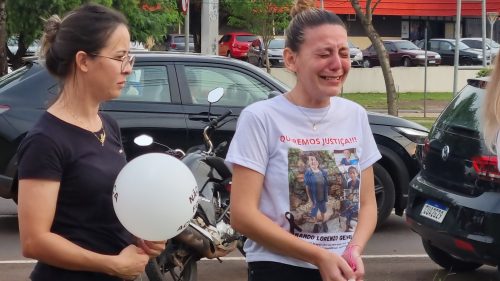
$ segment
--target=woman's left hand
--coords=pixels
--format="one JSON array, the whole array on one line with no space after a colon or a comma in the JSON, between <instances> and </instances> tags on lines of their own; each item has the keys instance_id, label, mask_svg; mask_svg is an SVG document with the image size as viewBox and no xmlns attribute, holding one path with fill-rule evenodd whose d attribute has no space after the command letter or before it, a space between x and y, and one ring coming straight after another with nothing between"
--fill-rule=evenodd
<instances>
[{"instance_id":1,"label":"woman's left hand","mask_svg":"<svg viewBox=\"0 0 500 281\"><path fill-rule=\"evenodd\" d=\"M342 256L347 262L354 272L354 273L356 277L355 281L363 281L363 280L365 273L364 264L361 255L360 251L360 247L357 245L349 245L344 252Z\"/></svg>"},{"instance_id":2,"label":"woman's left hand","mask_svg":"<svg viewBox=\"0 0 500 281\"><path fill-rule=\"evenodd\" d=\"M167 245L167 240L159 241L152 241L144 240L139 238L137 239L138 243L138 247L140 248L148 255L152 258L159 256L165 249L166 243Z\"/></svg>"}]
</instances>

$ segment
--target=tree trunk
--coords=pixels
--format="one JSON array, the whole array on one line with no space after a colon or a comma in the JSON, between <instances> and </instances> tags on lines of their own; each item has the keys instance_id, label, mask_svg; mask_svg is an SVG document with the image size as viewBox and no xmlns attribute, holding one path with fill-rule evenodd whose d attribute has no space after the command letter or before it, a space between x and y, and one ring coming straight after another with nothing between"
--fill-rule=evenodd
<instances>
[{"instance_id":1,"label":"tree trunk","mask_svg":"<svg viewBox=\"0 0 500 281\"><path fill-rule=\"evenodd\" d=\"M367 0L365 8L366 15L362 10L358 0L350 0L351 4L355 11L357 16L360 20L366 34L372 43L377 53L383 74L386 87L387 96L388 114L395 116L398 116L398 95L397 95L391 69L388 55L379 34L375 29L372 23L372 19L373 11L381 0L376 0L376 4L372 5L371 0Z\"/></svg>"},{"instance_id":2,"label":"tree trunk","mask_svg":"<svg viewBox=\"0 0 500 281\"><path fill-rule=\"evenodd\" d=\"M373 45L377 53L380 63L383 74L386 87L387 98L388 114L398 116L398 96L396 91L389 58L387 52L379 35L374 28L372 24L367 25L363 24L365 31Z\"/></svg>"},{"instance_id":3,"label":"tree trunk","mask_svg":"<svg viewBox=\"0 0 500 281\"><path fill-rule=\"evenodd\" d=\"M6 21L6 0L0 0L0 77L8 73L7 69L8 65L7 60L7 42Z\"/></svg>"}]
</instances>

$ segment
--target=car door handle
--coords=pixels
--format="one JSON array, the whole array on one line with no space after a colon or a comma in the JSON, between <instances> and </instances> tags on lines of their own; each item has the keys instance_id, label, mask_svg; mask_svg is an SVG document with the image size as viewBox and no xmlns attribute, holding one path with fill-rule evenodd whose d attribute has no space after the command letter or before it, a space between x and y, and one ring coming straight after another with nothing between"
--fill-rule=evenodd
<instances>
[{"instance_id":1,"label":"car door handle","mask_svg":"<svg viewBox=\"0 0 500 281\"><path fill-rule=\"evenodd\" d=\"M197 114L190 114L188 117L189 120L193 121L197 121L208 122L210 121L208 117L208 113L201 113ZM211 117L214 117L214 115L211 115Z\"/></svg>"}]
</instances>

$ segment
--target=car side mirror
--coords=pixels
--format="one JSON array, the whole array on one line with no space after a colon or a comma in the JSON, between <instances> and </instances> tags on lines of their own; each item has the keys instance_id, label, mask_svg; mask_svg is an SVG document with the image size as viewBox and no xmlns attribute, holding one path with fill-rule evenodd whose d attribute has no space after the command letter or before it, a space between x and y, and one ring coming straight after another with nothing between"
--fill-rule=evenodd
<instances>
[{"instance_id":1,"label":"car side mirror","mask_svg":"<svg viewBox=\"0 0 500 281\"><path fill-rule=\"evenodd\" d=\"M224 94L224 90L221 86L210 91L208 95L208 102L211 103L215 103L219 101L222 97Z\"/></svg>"}]
</instances>

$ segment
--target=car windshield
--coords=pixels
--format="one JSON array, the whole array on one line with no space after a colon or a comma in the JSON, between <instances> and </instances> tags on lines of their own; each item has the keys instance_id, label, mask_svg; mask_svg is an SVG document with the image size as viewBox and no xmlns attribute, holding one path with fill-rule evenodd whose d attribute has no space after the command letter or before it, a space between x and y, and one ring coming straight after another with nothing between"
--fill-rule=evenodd
<instances>
[{"instance_id":1,"label":"car windshield","mask_svg":"<svg viewBox=\"0 0 500 281\"><path fill-rule=\"evenodd\" d=\"M183 36L178 36L174 37L174 42L177 43L184 43L185 41L185 37ZM189 39L189 43L193 43L194 42L193 37L190 36Z\"/></svg>"},{"instance_id":2,"label":"car windshield","mask_svg":"<svg viewBox=\"0 0 500 281\"><path fill-rule=\"evenodd\" d=\"M14 81L19 79L28 71L32 64L28 64L26 65L21 67L1 77L0 78L0 89Z\"/></svg>"},{"instance_id":3,"label":"car windshield","mask_svg":"<svg viewBox=\"0 0 500 281\"><path fill-rule=\"evenodd\" d=\"M488 38L486 38L486 41L491 47L496 48L500 48L500 44L499 44L496 42Z\"/></svg>"},{"instance_id":4,"label":"car windshield","mask_svg":"<svg viewBox=\"0 0 500 281\"><path fill-rule=\"evenodd\" d=\"M269 42L269 48L272 49L284 49L285 45L285 40L278 39L274 39Z\"/></svg>"},{"instance_id":5,"label":"car windshield","mask_svg":"<svg viewBox=\"0 0 500 281\"><path fill-rule=\"evenodd\" d=\"M250 35L238 35L237 37L236 35L236 40L242 42L251 42L259 38L256 37L258 36Z\"/></svg>"},{"instance_id":6,"label":"car windshield","mask_svg":"<svg viewBox=\"0 0 500 281\"><path fill-rule=\"evenodd\" d=\"M470 49L471 48L464 43L463 42L459 42L459 46L458 44L460 50ZM454 47L455 45L455 41L450 41L453 45Z\"/></svg>"},{"instance_id":7,"label":"car windshield","mask_svg":"<svg viewBox=\"0 0 500 281\"><path fill-rule=\"evenodd\" d=\"M398 49L405 50L420 50L420 48L413 43L409 41L398 41L394 42Z\"/></svg>"}]
</instances>

